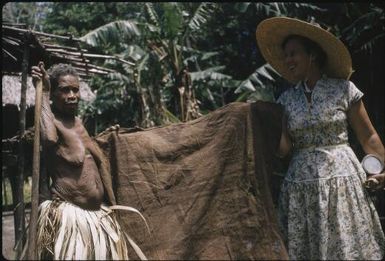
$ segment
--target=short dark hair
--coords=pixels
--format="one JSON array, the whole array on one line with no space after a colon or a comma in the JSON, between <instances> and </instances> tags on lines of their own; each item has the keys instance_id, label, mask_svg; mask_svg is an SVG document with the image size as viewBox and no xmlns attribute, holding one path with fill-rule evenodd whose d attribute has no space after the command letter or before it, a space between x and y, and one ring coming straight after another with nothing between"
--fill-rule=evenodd
<instances>
[{"instance_id":1,"label":"short dark hair","mask_svg":"<svg viewBox=\"0 0 385 261\"><path fill-rule=\"evenodd\" d=\"M70 75L72 75L78 78L79 77L77 71L69 64L64 64L60 63L53 66L48 70L48 73L50 77L50 82L52 90L50 91L54 91L57 87L58 85L58 81L61 76Z\"/></svg>"},{"instance_id":2,"label":"short dark hair","mask_svg":"<svg viewBox=\"0 0 385 261\"><path fill-rule=\"evenodd\" d=\"M327 55L324 50L323 50L319 44L308 38L300 35L292 34L286 37L282 43L281 48L284 49L286 45L290 40L295 39L299 40L300 42L304 47L305 51L309 54L315 54L315 61L316 63L319 67L321 70L326 65L327 59Z\"/></svg>"}]
</instances>

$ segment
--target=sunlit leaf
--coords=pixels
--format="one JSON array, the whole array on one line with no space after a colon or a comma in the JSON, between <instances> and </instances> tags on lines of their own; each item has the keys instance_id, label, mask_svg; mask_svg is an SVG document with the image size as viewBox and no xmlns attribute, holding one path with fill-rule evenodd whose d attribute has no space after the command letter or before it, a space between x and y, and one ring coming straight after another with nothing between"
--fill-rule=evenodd
<instances>
[{"instance_id":1,"label":"sunlit leaf","mask_svg":"<svg viewBox=\"0 0 385 261\"><path fill-rule=\"evenodd\" d=\"M96 46L108 43L108 42L121 41L123 37L132 38L140 35L140 33L135 23L135 22L127 20L118 20L120 21L115 21L99 27L83 36L79 39L93 46Z\"/></svg>"},{"instance_id":2,"label":"sunlit leaf","mask_svg":"<svg viewBox=\"0 0 385 261\"><path fill-rule=\"evenodd\" d=\"M260 67L244 81L239 85L235 91L235 93L241 93L245 91L256 91L256 89L263 88L261 89L266 88L267 84L275 81L279 76L279 74L272 68L270 64L264 64L264 65Z\"/></svg>"}]
</instances>

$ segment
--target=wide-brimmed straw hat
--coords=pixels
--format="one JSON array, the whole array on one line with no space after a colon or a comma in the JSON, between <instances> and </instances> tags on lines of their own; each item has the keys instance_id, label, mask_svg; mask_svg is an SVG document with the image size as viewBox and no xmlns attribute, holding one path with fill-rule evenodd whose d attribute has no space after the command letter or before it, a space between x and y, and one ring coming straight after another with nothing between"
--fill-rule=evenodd
<instances>
[{"instance_id":1,"label":"wide-brimmed straw hat","mask_svg":"<svg viewBox=\"0 0 385 261\"><path fill-rule=\"evenodd\" d=\"M296 19L285 17L274 17L262 21L258 26L256 32L256 36L260 51L267 62L279 73L286 79L294 84L297 81L289 70L285 62L285 55L282 48L282 44L286 37L293 34L306 37L319 44L328 57L324 68L324 72L328 77L336 78L349 79L353 71L351 57L349 52L343 43L331 33L323 29L318 25L309 23Z\"/></svg>"}]
</instances>

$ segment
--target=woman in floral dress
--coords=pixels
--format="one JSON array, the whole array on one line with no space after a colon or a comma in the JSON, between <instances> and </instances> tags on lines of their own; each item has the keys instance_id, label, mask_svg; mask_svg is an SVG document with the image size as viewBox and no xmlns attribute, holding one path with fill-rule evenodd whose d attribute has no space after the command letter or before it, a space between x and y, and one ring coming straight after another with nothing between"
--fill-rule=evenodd
<instances>
[{"instance_id":1,"label":"woman in floral dress","mask_svg":"<svg viewBox=\"0 0 385 261\"><path fill-rule=\"evenodd\" d=\"M290 18L277 17L265 20L257 27L257 41L264 57L283 77L296 85L282 94L277 101L284 106L285 116L279 153L282 157L292 152L291 161L281 189L279 209L280 223L290 259L343 260L380 260L384 258L385 246L385 239L378 215L365 188L366 175L359 161L348 143L348 123L352 127L366 154L374 154L384 162L385 156L384 147L368 116L362 101L363 93L349 80L352 70L350 54L342 42L330 33L316 25ZM384 173L375 176L379 187L384 187Z\"/></svg>"}]
</instances>

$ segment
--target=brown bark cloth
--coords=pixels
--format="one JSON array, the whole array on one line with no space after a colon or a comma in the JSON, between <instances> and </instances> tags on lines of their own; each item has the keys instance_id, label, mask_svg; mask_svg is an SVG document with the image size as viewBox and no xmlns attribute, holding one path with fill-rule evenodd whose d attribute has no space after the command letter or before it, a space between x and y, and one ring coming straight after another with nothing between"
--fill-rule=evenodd
<instances>
[{"instance_id":1,"label":"brown bark cloth","mask_svg":"<svg viewBox=\"0 0 385 261\"><path fill-rule=\"evenodd\" d=\"M287 259L287 254L279 233L269 186L269 180L274 154L280 140L282 111L279 105L265 102L255 103L232 103L194 121L133 132L128 129L121 129L117 132L111 132L97 137L97 141L109 159L112 185L117 204L135 207L145 216L152 232L148 233L142 220L135 213L119 212L122 222L122 226L140 247L149 259L175 260L196 259L223 260L232 259Z\"/></svg>"}]
</instances>

